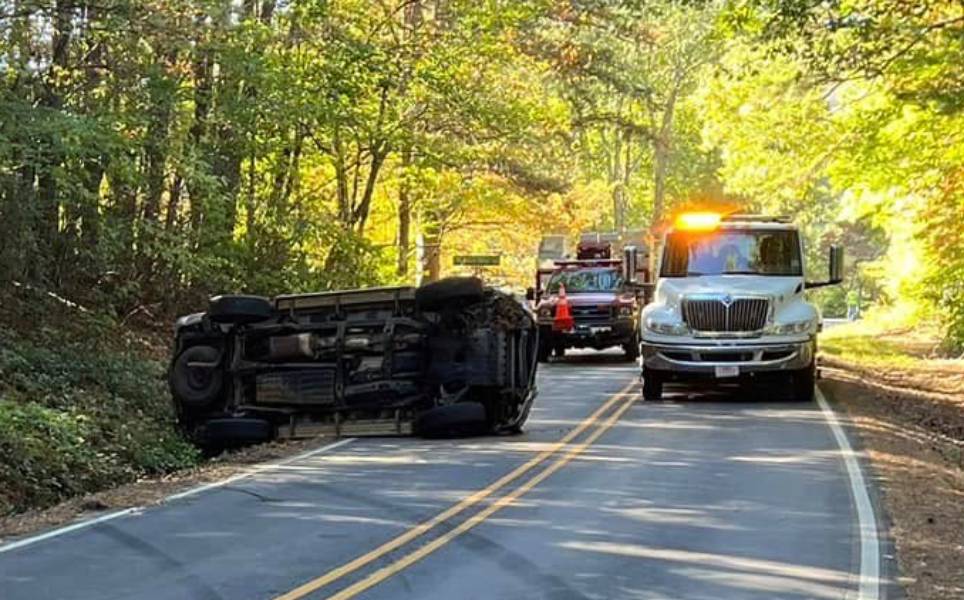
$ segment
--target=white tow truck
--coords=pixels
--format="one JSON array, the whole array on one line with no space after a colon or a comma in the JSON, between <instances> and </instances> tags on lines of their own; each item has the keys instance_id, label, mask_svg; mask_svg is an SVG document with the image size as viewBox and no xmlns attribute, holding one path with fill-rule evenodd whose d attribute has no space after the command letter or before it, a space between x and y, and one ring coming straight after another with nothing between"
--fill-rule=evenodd
<instances>
[{"instance_id":1,"label":"white tow truck","mask_svg":"<svg viewBox=\"0 0 964 600\"><path fill-rule=\"evenodd\" d=\"M724 215L703 212L680 214L665 236L653 301L642 309L640 321L640 356L644 400L660 400L664 383L704 381L723 383L749 383L768 379L787 382L795 400L812 401L816 375L815 356L821 321L819 310L805 298L805 290L841 282L843 269L843 248L835 246L830 247L828 281L807 281L802 240L798 228L788 218L753 215Z\"/></svg>"}]
</instances>

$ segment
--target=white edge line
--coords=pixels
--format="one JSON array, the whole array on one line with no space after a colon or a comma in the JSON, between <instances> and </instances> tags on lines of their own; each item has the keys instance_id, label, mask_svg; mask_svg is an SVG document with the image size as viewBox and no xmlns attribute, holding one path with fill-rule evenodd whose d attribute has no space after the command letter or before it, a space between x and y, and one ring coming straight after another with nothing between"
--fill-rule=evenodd
<instances>
[{"instance_id":1,"label":"white edge line","mask_svg":"<svg viewBox=\"0 0 964 600\"><path fill-rule=\"evenodd\" d=\"M259 473L290 464L297 461L330 451L354 441L358 438L346 438L336 442L286 458L257 465L222 480L200 485L178 493L164 497L157 504L152 506L161 505L225 486ZM36 535L20 539L0 546L0 554L8 552L49 539L145 510L150 507L144 506L134 506L81 521Z\"/></svg>"},{"instance_id":2,"label":"white edge line","mask_svg":"<svg viewBox=\"0 0 964 600\"><path fill-rule=\"evenodd\" d=\"M853 499L856 509L860 533L860 572L857 600L878 600L880 596L880 547L875 515L873 505L867 492L864 476L856 455L835 413L818 387L816 393L817 402L828 424L839 447L848 475Z\"/></svg>"}]
</instances>

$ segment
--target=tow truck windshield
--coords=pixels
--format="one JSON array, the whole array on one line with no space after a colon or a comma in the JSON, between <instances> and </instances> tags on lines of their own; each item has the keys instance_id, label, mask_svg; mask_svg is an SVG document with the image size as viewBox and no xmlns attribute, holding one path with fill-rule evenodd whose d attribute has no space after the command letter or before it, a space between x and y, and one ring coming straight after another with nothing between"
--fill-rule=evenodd
<instances>
[{"instance_id":1,"label":"tow truck windshield","mask_svg":"<svg viewBox=\"0 0 964 600\"><path fill-rule=\"evenodd\" d=\"M547 285L547 291L553 295L559 292L560 284L565 286L566 293L599 292L608 292L617 291L622 285L622 277L619 269L607 268L596 268L594 269L584 269L569 271L560 271L552 275Z\"/></svg>"},{"instance_id":2,"label":"tow truck windshield","mask_svg":"<svg viewBox=\"0 0 964 600\"><path fill-rule=\"evenodd\" d=\"M795 230L716 230L704 232L679 231L668 234L661 269L661 277L687 277L707 275L735 275L739 274L777 276L802 276L802 269L799 240Z\"/></svg>"}]
</instances>

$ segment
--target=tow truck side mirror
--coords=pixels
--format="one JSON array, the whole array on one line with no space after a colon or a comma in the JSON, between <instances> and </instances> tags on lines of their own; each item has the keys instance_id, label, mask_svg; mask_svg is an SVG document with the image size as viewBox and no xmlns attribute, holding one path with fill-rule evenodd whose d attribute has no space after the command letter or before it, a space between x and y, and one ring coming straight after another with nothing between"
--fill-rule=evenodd
<instances>
[{"instance_id":1,"label":"tow truck side mirror","mask_svg":"<svg viewBox=\"0 0 964 600\"><path fill-rule=\"evenodd\" d=\"M805 282L805 289L811 289L838 284L843 281L844 263L844 248L840 246L834 245L830 247L829 258L829 278L827 281L815 282Z\"/></svg>"},{"instance_id":2,"label":"tow truck side mirror","mask_svg":"<svg viewBox=\"0 0 964 600\"><path fill-rule=\"evenodd\" d=\"M532 287L528 287L526 290L525 296L526 300L530 301L530 302L535 300L536 296L535 289Z\"/></svg>"},{"instance_id":3,"label":"tow truck side mirror","mask_svg":"<svg viewBox=\"0 0 964 600\"><path fill-rule=\"evenodd\" d=\"M634 246L626 246L624 249L624 254L622 264L622 277L625 284L636 283L637 277L638 255L638 249Z\"/></svg>"},{"instance_id":4,"label":"tow truck side mirror","mask_svg":"<svg viewBox=\"0 0 964 600\"><path fill-rule=\"evenodd\" d=\"M829 284L838 284L843 281L844 263L844 248L841 246L834 245L830 247L829 266Z\"/></svg>"}]
</instances>

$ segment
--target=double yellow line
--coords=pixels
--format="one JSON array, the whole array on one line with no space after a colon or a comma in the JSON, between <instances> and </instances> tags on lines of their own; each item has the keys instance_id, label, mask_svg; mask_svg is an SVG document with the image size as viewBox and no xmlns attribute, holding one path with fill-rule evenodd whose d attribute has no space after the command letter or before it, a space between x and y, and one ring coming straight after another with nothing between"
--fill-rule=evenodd
<instances>
[{"instance_id":1,"label":"double yellow line","mask_svg":"<svg viewBox=\"0 0 964 600\"><path fill-rule=\"evenodd\" d=\"M553 445L483 489L472 494L451 507L370 551L276 598L275 600L294 600L302 598L318 590L398 549L485 499L530 471L568 446L575 439L596 423L616 404L623 403L583 441L570 447L554 462L520 486L506 494L453 529L330 597L338 600L351 598L383 581L428 555L482 522L496 512L509 505L564 466L585 450L617 422L633 403L635 395L628 393L636 384L629 384L608 400L575 428Z\"/></svg>"}]
</instances>

